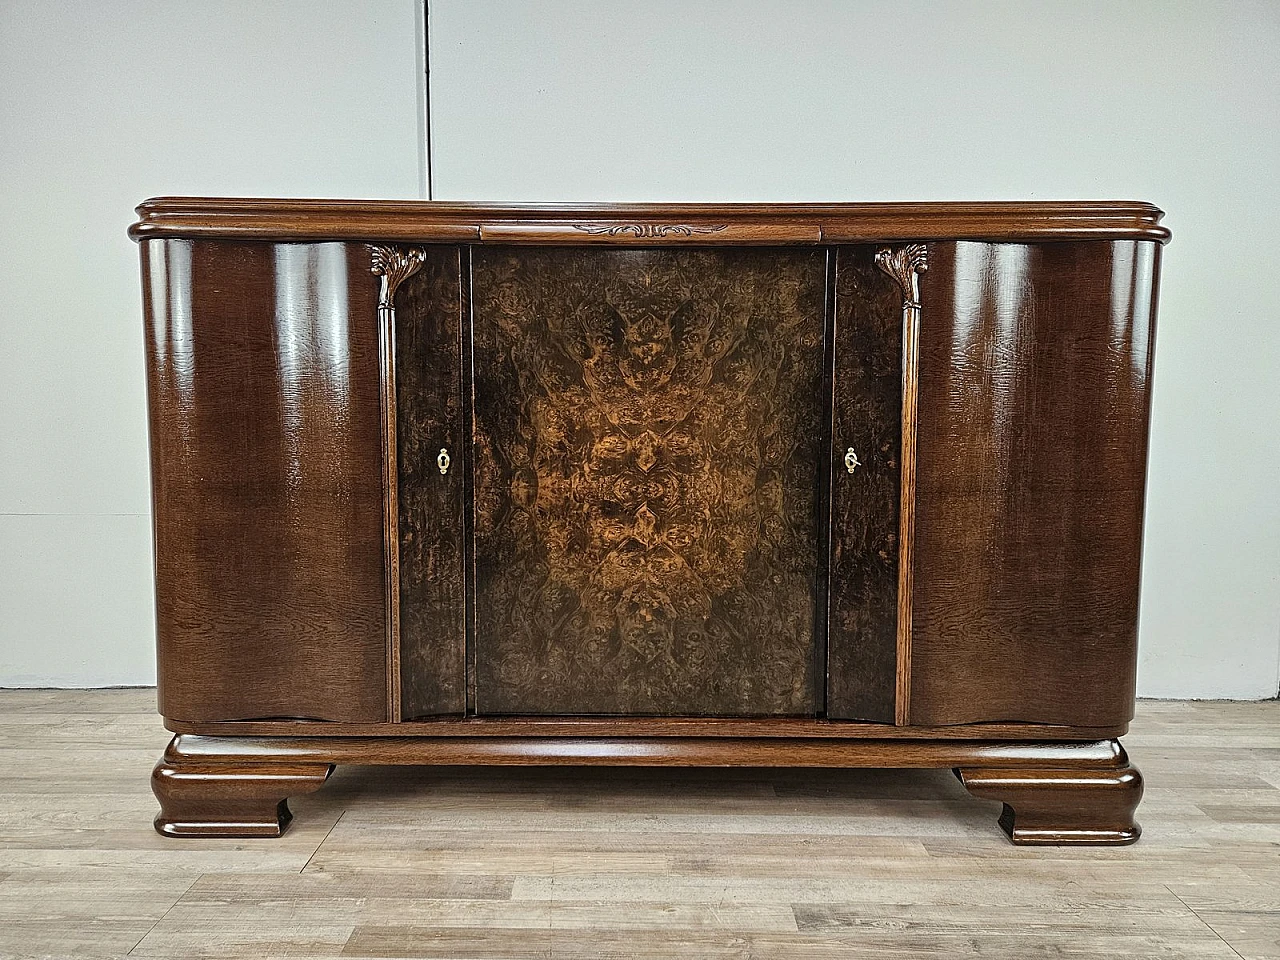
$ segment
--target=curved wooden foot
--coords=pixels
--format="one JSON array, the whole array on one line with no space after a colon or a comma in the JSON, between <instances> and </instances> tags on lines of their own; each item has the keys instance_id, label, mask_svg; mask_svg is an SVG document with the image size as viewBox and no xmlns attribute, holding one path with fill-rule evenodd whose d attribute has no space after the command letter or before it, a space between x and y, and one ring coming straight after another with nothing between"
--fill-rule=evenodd
<instances>
[{"instance_id":1,"label":"curved wooden foot","mask_svg":"<svg viewBox=\"0 0 1280 960\"><path fill-rule=\"evenodd\" d=\"M154 821L155 829L165 836L279 837L292 819L286 798L315 791L325 782L334 768L331 764L264 758L209 759L183 756L176 736L152 772L152 790L162 806Z\"/></svg>"},{"instance_id":2,"label":"curved wooden foot","mask_svg":"<svg viewBox=\"0 0 1280 960\"><path fill-rule=\"evenodd\" d=\"M957 767L956 774L973 796L1003 801L1004 807L998 822L1015 844L1128 844L1137 841L1141 831L1133 816L1143 794L1143 780L1137 768L1131 765L1123 749L1116 743L1116 765L1107 767L1087 766L1002 768L997 766Z\"/></svg>"}]
</instances>

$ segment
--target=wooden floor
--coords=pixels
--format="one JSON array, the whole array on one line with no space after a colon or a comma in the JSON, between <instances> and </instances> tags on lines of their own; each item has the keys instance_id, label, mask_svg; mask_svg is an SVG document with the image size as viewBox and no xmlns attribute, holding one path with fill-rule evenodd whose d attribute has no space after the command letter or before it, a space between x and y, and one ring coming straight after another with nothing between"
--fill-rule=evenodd
<instances>
[{"instance_id":1,"label":"wooden floor","mask_svg":"<svg viewBox=\"0 0 1280 960\"><path fill-rule=\"evenodd\" d=\"M1124 848L1014 848L995 825L999 804L970 799L947 771L845 771L441 770L341 768L321 792L293 801L296 823L281 840L167 840L153 833L148 774L167 737L153 713L153 690L121 691L0 691L0 956L574 958L933 958L1280 958L1280 704L1143 702L1126 746L1147 778L1140 843Z\"/></svg>"}]
</instances>

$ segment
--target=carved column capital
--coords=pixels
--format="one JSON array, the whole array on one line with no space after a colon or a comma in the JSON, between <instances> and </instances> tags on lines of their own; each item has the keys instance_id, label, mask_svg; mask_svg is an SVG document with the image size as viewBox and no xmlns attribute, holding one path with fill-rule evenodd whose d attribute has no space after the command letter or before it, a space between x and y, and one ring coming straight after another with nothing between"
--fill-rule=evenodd
<instances>
[{"instance_id":1,"label":"carved column capital","mask_svg":"<svg viewBox=\"0 0 1280 960\"><path fill-rule=\"evenodd\" d=\"M379 309L387 309L393 307L395 292L400 284L419 270L425 262L427 252L420 247L382 246L373 245L371 249L371 272L382 278L379 302Z\"/></svg>"},{"instance_id":2,"label":"carved column capital","mask_svg":"<svg viewBox=\"0 0 1280 960\"><path fill-rule=\"evenodd\" d=\"M886 247L879 250L875 256L875 262L878 267L897 282L904 298L904 309L920 308L918 281L918 275L927 269L927 248L925 244L911 244L895 249Z\"/></svg>"}]
</instances>

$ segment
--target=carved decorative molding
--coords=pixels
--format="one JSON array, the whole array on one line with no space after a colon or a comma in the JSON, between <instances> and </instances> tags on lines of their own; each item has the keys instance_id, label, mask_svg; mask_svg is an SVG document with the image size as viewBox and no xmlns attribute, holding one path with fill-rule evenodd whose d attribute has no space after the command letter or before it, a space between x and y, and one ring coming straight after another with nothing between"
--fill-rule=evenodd
<instances>
[{"instance_id":1,"label":"carved decorative molding","mask_svg":"<svg viewBox=\"0 0 1280 960\"><path fill-rule=\"evenodd\" d=\"M917 436L918 432L919 346L921 311L918 278L927 268L927 246L919 243L896 248L880 248L874 257L878 268L895 280L903 297L902 335L901 494L899 520L899 569L897 644L897 680L895 722L899 725L910 724L911 672L911 653L913 630L913 571Z\"/></svg>"},{"instance_id":2,"label":"carved decorative molding","mask_svg":"<svg viewBox=\"0 0 1280 960\"><path fill-rule=\"evenodd\" d=\"M379 300L379 310L385 310L393 307L395 292L400 284L419 270L425 262L427 252L421 247L412 247L371 246L371 272L382 278Z\"/></svg>"},{"instance_id":3,"label":"carved decorative molding","mask_svg":"<svg viewBox=\"0 0 1280 960\"><path fill-rule=\"evenodd\" d=\"M679 236L687 237L697 234L712 234L721 232L727 229L727 224L708 225L660 224L627 223L609 226L575 223L573 228L591 235L621 236L630 235L639 239L652 239Z\"/></svg>"},{"instance_id":4,"label":"carved decorative molding","mask_svg":"<svg viewBox=\"0 0 1280 960\"><path fill-rule=\"evenodd\" d=\"M400 579L396 407L395 315L394 298L399 285L421 269L426 260L426 251L420 247L371 245L371 272L381 278L378 308L381 424L384 509L383 524L387 621L387 687L388 719L395 723L401 719L400 648Z\"/></svg>"},{"instance_id":5,"label":"carved decorative molding","mask_svg":"<svg viewBox=\"0 0 1280 960\"><path fill-rule=\"evenodd\" d=\"M882 248L876 253L875 260L878 267L897 282L904 298L904 309L919 308L918 275L927 269L927 247L923 244L911 244L896 249Z\"/></svg>"}]
</instances>

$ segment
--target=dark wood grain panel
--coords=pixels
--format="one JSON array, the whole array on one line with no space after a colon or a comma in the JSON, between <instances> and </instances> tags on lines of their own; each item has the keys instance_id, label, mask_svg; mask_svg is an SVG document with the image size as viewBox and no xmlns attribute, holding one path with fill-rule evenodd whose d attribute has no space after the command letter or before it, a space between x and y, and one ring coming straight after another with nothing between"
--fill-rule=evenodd
<instances>
[{"instance_id":1,"label":"dark wood grain panel","mask_svg":"<svg viewBox=\"0 0 1280 960\"><path fill-rule=\"evenodd\" d=\"M642 250L474 248L477 705L481 713L757 715L812 713L815 709L814 646L818 617L819 469L827 469L822 392L825 260L822 250Z\"/></svg>"},{"instance_id":2,"label":"dark wood grain panel","mask_svg":"<svg viewBox=\"0 0 1280 960\"><path fill-rule=\"evenodd\" d=\"M404 719L466 712L465 516L464 481L467 471L467 432L464 425L462 365L463 349L462 249L450 246L430 246L423 267L400 285L396 298L396 356L400 627L401 714ZM450 458L444 473L438 467L441 450Z\"/></svg>"},{"instance_id":3,"label":"dark wood grain panel","mask_svg":"<svg viewBox=\"0 0 1280 960\"><path fill-rule=\"evenodd\" d=\"M827 716L894 723L897 649L900 490L901 486L902 332L903 294L896 283L875 265L875 246L837 248L834 347L830 583L827 683ZM845 458L851 448L858 462L850 474Z\"/></svg>"},{"instance_id":4,"label":"dark wood grain panel","mask_svg":"<svg viewBox=\"0 0 1280 960\"><path fill-rule=\"evenodd\" d=\"M166 241L144 244L160 701L165 716L188 721L288 717L354 722L383 720L387 717L376 292L366 249L360 245Z\"/></svg>"},{"instance_id":5,"label":"dark wood grain panel","mask_svg":"<svg viewBox=\"0 0 1280 960\"><path fill-rule=\"evenodd\" d=\"M912 723L931 724L1008 720L1087 725L1122 723L1132 716L1154 304L1155 243L1127 242L1026 245L970 243L934 245L928 272L923 275L913 666Z\"/></svg>"}]
</instances>

